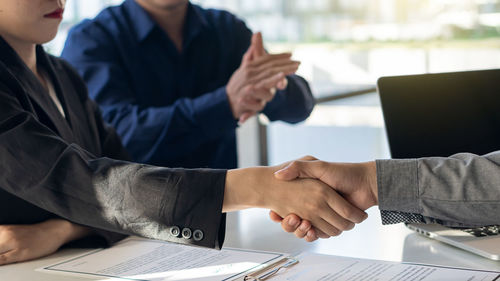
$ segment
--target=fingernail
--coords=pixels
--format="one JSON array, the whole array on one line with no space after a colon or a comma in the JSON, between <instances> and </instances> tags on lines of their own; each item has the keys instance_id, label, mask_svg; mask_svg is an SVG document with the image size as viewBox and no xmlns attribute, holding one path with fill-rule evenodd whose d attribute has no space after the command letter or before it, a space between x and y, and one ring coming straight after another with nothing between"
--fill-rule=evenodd
<instances>
[{"instance_id":1,"label":"fingernail","mask_svg":"<svg viewBox=\"0 0 500 281\"><path fill-rule=\"evenodd\" d=\"M291 217L288 221L288 224L291 226L296 227L299 222L295 217Z\"/></svg>"}]
</instances>

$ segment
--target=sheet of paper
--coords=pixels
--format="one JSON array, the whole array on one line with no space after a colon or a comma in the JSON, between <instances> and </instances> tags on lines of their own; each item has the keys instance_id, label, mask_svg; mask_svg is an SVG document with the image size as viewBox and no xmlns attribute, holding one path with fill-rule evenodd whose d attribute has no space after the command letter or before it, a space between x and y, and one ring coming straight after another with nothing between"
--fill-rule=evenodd
<instances>
[{"instance_id":1,"label":"sheet of paper","mask_svg":"<svg viewBox=\"0 0 500 281\"><path fill-rule=\"evenodd\" d=\"M304 253L297 257L299 263L289 268L280 270L271 280L285 280L289 281L298 280L323 281L413 281L489 281L496 280L500 273L496 272L479 271L442 267L371 260L322 255L311 253Z\"/></svg>"},{"instance_id":2,"label":"sheet of paper","mask_svg":"<svg viewBox=\"0 0 500 281\"><path fill-rule=\"evenodd\" d=\"M284 254L247 250L231 249L215 250L137 238L129 238L108 249L102 249L65 261L39 269L41 271L55 273L60 273L97 278L102 277L102 280L112 278L116 279L137 280L232 280L243 273L257 269L264 264L271 264L284 257Z\"/></svg>"}]
</instances>

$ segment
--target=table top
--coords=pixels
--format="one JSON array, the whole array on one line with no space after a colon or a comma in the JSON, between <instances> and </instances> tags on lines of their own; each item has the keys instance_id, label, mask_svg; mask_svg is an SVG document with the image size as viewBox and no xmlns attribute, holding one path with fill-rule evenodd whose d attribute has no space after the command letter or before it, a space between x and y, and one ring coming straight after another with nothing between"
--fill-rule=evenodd
<instances>
[{"instance_id":1,"label":"table top","mask_svg":"<svg viewBox=\"0 0 500 281\"><path fill-rule=\"evenodd\" d=\"M490 260L419 235L408 229L402 224L386 226L381 226L380 215L377 208L368 209L369 218L354 229L339 236L310 243L297 239L293 234L289 234L282 231L280 225L269 220L268 211L255 209L228 214L225 247L241 248L295 254L306 251L333 255L402 262L407 262L500 271L500 262ZM23 280L38 281L81 280L90 280L82 277L73 277L37 272L35 269L58 262L88 251L83 249L64 249L48 257L33 261L10 265L0 267L0 280L19 281Z\"/></svg>"}]
</instances>

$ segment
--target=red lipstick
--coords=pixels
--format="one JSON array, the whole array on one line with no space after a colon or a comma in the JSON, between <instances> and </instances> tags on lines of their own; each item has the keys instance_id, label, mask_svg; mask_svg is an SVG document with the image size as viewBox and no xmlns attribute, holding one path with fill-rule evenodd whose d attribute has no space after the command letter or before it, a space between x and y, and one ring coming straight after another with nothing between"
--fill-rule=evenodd
<instances>
[{"instance_id":1,"label":"red lipstick","mask_svg":"<svg viewBox=\"0 0 500 281\"><path fill-rule=\"evenodd\" d=\"M64 9L59 8L59 9L56 10L48 14L44 15L45 18L62 19L63 17L63 15Z\"/></svg>"}]
</instances>

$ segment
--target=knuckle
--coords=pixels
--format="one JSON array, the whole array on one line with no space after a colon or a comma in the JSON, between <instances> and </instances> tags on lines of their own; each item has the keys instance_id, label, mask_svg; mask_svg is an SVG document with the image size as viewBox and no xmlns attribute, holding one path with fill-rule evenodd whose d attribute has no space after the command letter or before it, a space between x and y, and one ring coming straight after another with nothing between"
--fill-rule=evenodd
<instances>
[{"instance_id":1,"label":"knuckle","mask_svg":"<svg viewBox=\"0 0 500 281\"><path fill-rule=\"evenodd\" d=\"M318 207L317 200L308 200L304 202L304 209L310 212L310 213L314 213L317 209Z\"/></svg>"},{"instance_id":2,"label":"knuckle","mask_svg":"<svg viewBox=\"0 0 500 281\"><path fill-rule=\"evenodd\" d=\"M314 160L318 160L313 156L311 155L307 155L301 158L302 159L307 161Z\"/></svg>"},{"instance_id":3,"label":"knuckle","mask_svg":"<svg viewBox=\"0 0 500 281\"><path fill-rule=\"evenodd\" d=\"M324 186L315 184L314 186L315 188L313 189L315 194L315 195L319 197L318 200L324 200L324 199L329 197L329 195L328 191Z\"/></svg>"}]
</instances>

